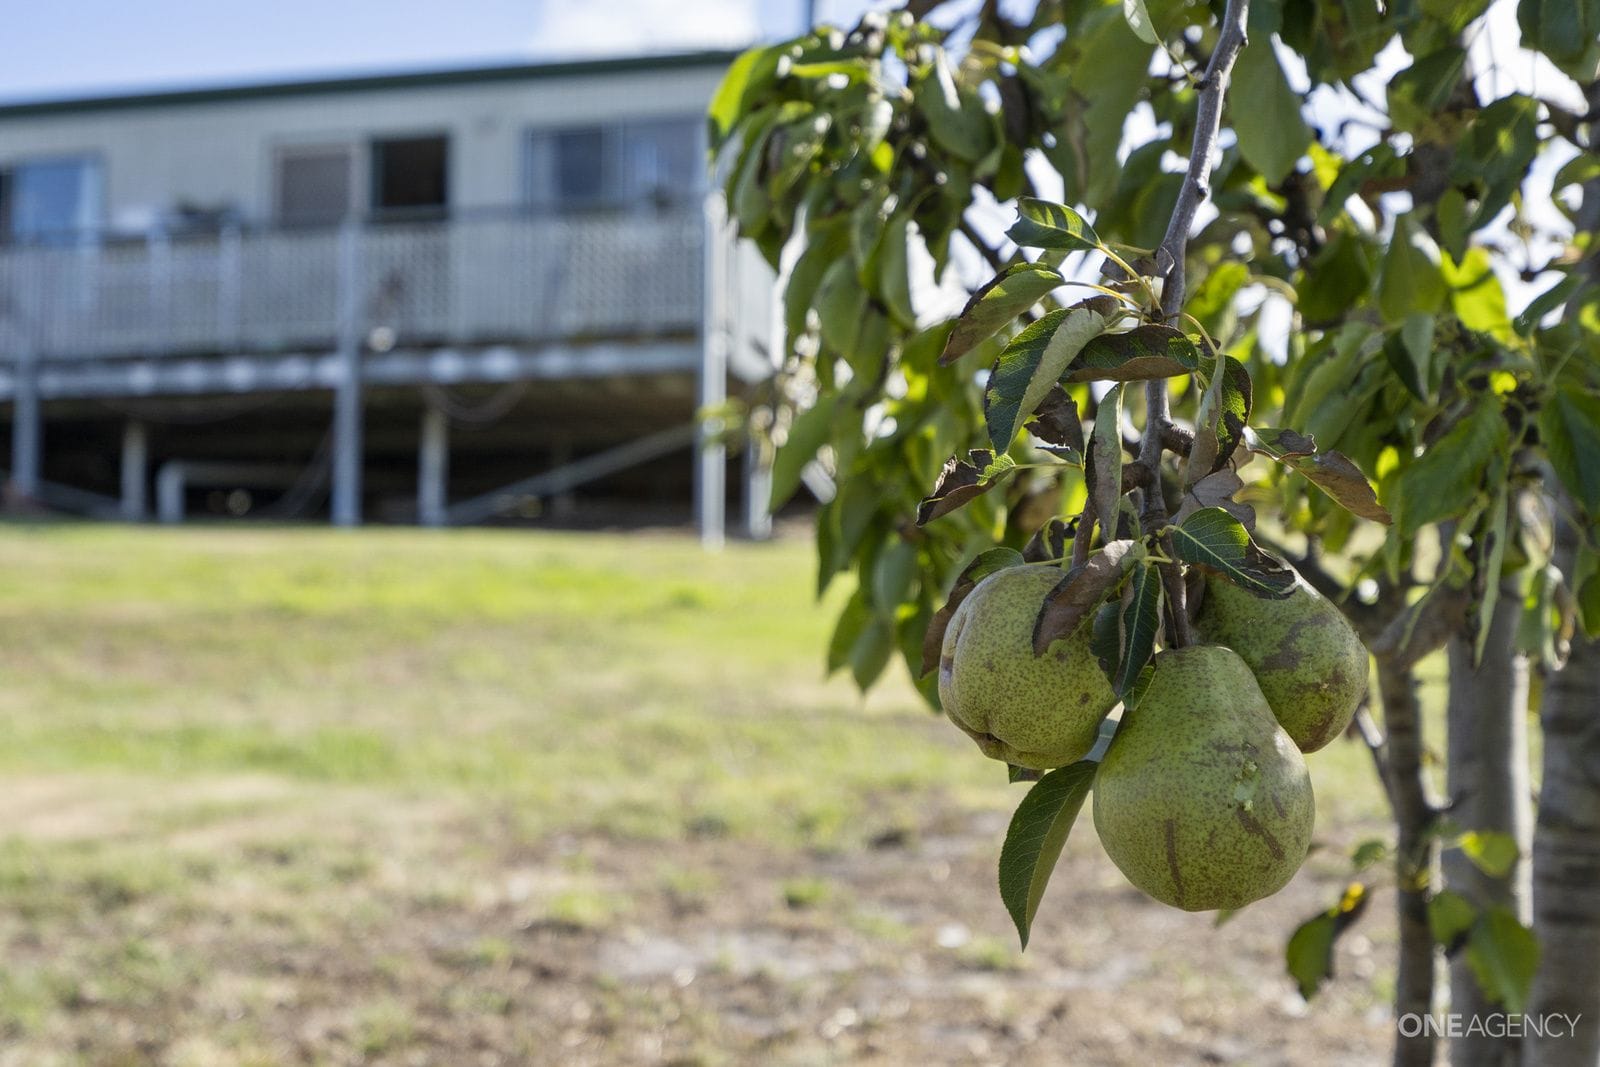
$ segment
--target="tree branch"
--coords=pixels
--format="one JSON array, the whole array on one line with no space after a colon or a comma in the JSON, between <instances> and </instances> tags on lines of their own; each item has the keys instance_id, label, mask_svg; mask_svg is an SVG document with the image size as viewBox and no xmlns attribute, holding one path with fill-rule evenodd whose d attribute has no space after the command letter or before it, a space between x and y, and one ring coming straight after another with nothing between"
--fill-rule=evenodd
<instances>
[{"instance_id":1,"label":"tree branch","mask_svg":"<svg viewBox=\"0 0 1600 1067\"><path fill-rule=\"evenodd\" d=\"M1209 196L1209 179L1213 168L1224 100L1236 58L1247 42L1245 29L1249 0L1228 0L1217 42L1200 83L1196 125L1185 180L1157 254L1157 270L1163 272L1161 313L1167 322L1176 322L1181 315L1185 293L1185 261L1188 238L1200 206ZM1160 464L1164 448L1163 428L1171 422L1166 380L1156 379L1146 383L1146 420L1139 460L1150 476L1140 523L1145 530L1159 529L1167 523L1166 505L1161 491ZM1174 642L1179 648L1192 643L1186 609L1186 590L1177 564L1162 565L1163 583L1171 610ZM1167 556L1172 557L1171 546L1164 542Z\"/></svg>"}]
</instances>

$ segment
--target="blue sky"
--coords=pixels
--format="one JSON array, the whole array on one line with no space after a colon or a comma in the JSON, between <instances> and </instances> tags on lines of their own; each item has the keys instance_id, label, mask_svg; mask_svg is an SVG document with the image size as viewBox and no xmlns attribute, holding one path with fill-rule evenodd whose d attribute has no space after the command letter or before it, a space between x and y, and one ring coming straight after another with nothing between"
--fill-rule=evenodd
<instances>
[{"instance_id":1,"label":"blue sky","mask_svg":"<svg viewBox=\"0 0 1600 1067\"><path fill-rule=\"evenodd\" d=\"M805 0L453 0L212 0L64 0L56 3L12 4L0 40L0 100L62 97L123 90L189 86L363 71L385 71L579 55L588 56L740 45L797 32ZM815 0L819 18L840 20L867 6L863 0Z\"/></svg>"}]
</instances>

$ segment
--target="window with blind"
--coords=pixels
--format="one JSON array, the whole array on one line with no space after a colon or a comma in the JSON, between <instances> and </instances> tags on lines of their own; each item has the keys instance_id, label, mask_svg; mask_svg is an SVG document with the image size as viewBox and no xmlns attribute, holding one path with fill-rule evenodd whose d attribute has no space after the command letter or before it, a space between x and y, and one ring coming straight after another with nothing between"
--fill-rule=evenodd
<instances>
[{"instance_id":1,"label":"window with blind","mask_svg":"<svg viewBox=\"0 0 1600 1067\"><path fill-rule=\"evenodd\" d=\"M354 209L354 152L349 145L323 145L283 149L277 154L276 168L275 216L281 224L294 226L336 225L350 216Z\"/></svg>"},{"instance_id":2,"label":"window with blind","mask_svg":"<svg viewBox=\"0 0 1600 1067\"><path fill-rule=\"evenodd\" d=\"M584 209L635 207L669 207L694 201L704 190L704 167L701 131L704 121L695 115L535 130L529 134L526 162L528 204L541 208Z\"/></svg>"}]
</instances>

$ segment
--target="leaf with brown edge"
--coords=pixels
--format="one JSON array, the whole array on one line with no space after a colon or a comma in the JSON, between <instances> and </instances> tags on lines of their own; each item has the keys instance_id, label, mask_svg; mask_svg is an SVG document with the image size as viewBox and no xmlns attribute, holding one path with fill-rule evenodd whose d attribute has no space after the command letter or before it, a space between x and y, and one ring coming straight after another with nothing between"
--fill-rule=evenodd
<instances>
[{"instance_id":1,"label":"leaf with brown edge","mask_svg":"<svg viewBox=\"0 0 1600 1067\"><path fill-rule=\"evenodd\" d=\"M1066 384L1100 380L1121 381L1145 380L1177 376L1199 370L1203 358L1194 341L1177 329L1161 324L1147 324L1125 332L1101 334L1087 343L1067 367L1060 380Z\"/></svg>"},{"instance_id":2,"label":"leaf with brown edge","mask_svg":"<svg viewBox=\"0 0 1600 1067\"><path fill-rule=\"evenodd\" d=\"M939 359L940 365L949 365L978 346L1066 281L1059 272L1045 264L1026 262L1011 266L989 281L973 294L960 314Z\"/></svg>"},{"instance_id":3,"label":"leaf with brown edge","mask_svg":"<svg viewBox=\"0 0 1600 1067\"><path fill-rule=\"evenodd\" d=\"M1134 562L1145 554L1134 549L1139 544L1131 539L1109 542L1103 550L1069 572L1045 598L1035 622L1033 644L1035 655L1043 655L1054 642L1071 635L1120 583Z\"/></svg>"},{"instance_id":4,"label":"leaf with brown edge","mask_svg":"<svg viewBox=\"0 0 1600 1067\"><path fill-rule=\"evenodd\" d=\"M997 571L1024 564L1023 554L1009 548L994 548L980 554L959 574L944 605L932 617L923 640L921 676L925 676L939 665L944 637L950 621L962 602L982 579Z\"/></svg>"},{"instance_id":5,"label":"leaf with brown edge","mask_svg":"<svg viewBox=\"0 0 1600 1067\"><path fill-rule=\"evenodd\" d=\"M970 462L963 462L953 455L944 465L932 494L919 503L917 525L921 526L958 509L998 485L1003 480L1004 472L994 475L995 455L988 450L979 449L969 452Z\"/></svg>"},{"instance_id":6,"label":"leaf with brown edge","mask_svg":"<svg viewBox=\"0 0 1600 1067\"><path fill-rule=\"evenodd\" d=\"M1027 424L1034 436L1049 444L1073 450L1081 457L1085 444L1079 410L1076 403L1065 389L1058 384L1052 386L1038 406L1031 422Z\"/></svg>"},{"instance_id":7,"label":"leaf with brown edge","mask_svg":"<svg viewBox=\"0 0 1600 1067\"><path fill-rule=\"evenodd\" d=\"M1178 510L1171 520L1180 524L1190 515L1203 508L1210 507L1220 507L1236 518L1248 530L1254 530L1256 515L1253 507L1248 504L1235 501L1232 497L1245 486L1235 470L1225 468L1200 479L1185 492Z\"/></svg>"},{"instance_id":8,"label":"leaf with brown edge","mask_svg":"<svg viewBox=\"0 0 1600 1067\"><path fill-rule=\"evenodd\" d=\"M1122 385L1113 386L1101 399L1096 417L1088 465L1084 468L1088 489L1105 538L1114 535L1118 508L1123 489L1121 482L1122 462L1121 415Z\"/></svg>"},{"instance_id":9,"label":"leaf with brown edge","mask_svg":"<svg viewBox=\"0 0 1600 1067\"><path fill-rule=\"evenodd\" d=\"M1038 563L1059 560L1065 556L1067 545L1075 533L1077 522L1076 517L1069 522L1057 517L1050 520L1038 528L1024 547L1022 554L1025 561L1031 563Z\"/></svg>"},{"instance_id":10,"label":"leaf with brown edge","mask_svg":"<svg viewBox=\"0 0 1600 1067\"><path fill-rule=\"evenodd\" d=\"M1342 507L1356 516L1389 525L1393 517L1378 501L1375 492L1363 473L1349 458L1337 451L1318 452L1313 438L1290 430L1264 428L1245 430L1245 444L1251 451L1273 458L1303 476Z\"/></svg>"}]
</instances>

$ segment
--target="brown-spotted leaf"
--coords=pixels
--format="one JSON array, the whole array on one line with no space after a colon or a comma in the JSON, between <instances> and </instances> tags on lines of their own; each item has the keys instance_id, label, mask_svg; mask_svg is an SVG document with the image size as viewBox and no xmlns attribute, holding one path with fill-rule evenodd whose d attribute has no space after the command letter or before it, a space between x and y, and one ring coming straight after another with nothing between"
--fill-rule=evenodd
<instances>
[{"instance_id":1,"label":"brown-spotted leaf","mask_svg":"<svg viewBox=\"0 0 1600 1067\"><path fill-rule=\"evenodd\" d=\"M932 617L924 637L922 652L922 669L919 676L925 676L939 665L945 634L951 619L962 602L982 579L996 572L1025 562L1022 554L1011 548L993 548L980 554L958 576L945 603Z\"/></svg>"},{"instance_id":2,"label":"brown-spotted leaf","mask_svg":"<svg viewBox=\"0 0 1600 1067\"><path fill-rule=\"evenodd\" d=\"M1120 583L1134 562L1143 556L1143 551L1134 551L1139 542L1131 540L1111 541L1099 552L1083 564L1070 570L1044 600L1035 624L1033 643L1036 655L1043 655L1053 642L1071 635Z\"/></svg>"},{"instance_id":3,"label":"brown-spotted leaf","mask_svg":"<svg viewBox=\"0 0 1600 1067\"><path fill-rule=\"evenodd\" d=\"M969 452L970 462L963 462L953 455L944 465L932 494L919 503L916 523L920 526L958 509L996 486L1003 478L1005 472L995 473L995 454L989 451L980 449Z\"/></svg>"},{"instance_id":4,"label":"brown-spotted leaf","mask_svg":"<svg viewBox=\"0 0 1600 1067\"><path fill-rule=\"evenodd\" d=\"M1081 457L1085 447L1085 440L1077 404L1066 390L1058 384L1052 386L1039 405L1029 426L1034 436L1051 445L1060 446L1073 450Z\"/></svg>"},{"instance_id":5,"label":"brown-spotted leaf","mask_svg":"<svg viewBox=\"0 0 1600 1067\"><path fill-rule=\"evenodd\" d=\"M1232 497L1245 485L1233 469L1225 468L1200 479L1184 493L1182 502L1172 521L1180 524L1190 515L1203 508L1210 507L1221 507L1236 518L1248 530L1254 530L1256 515L1253 507L1248 504L1235 501Z\"/></svg>"},{"instance_id":6,"label":"brown-spotted leaf","mask_svg":"<svg viewBox=\"0 0 1600 1067\"><path fill-rule=\"evenodd\" d=\"M1026 562L1033 563L1047 562L1062 559L1066 553L1066 547L1072 538L1076 529L1077 519L1065 521L1058 517L1050 520L1038 528L1024 547L1022 554Z\"/></svg>"},{"instance_id":7,"label":"brown-spotted leaf","mask_svg":"<svg viewBox=\"0 0 1600 1067\"><path fill-rule=\"evenodd\" d=\"M1077 383L1099 380L1121 381L1144 380L1177 376L1198 370L1203 362L1200 350L1193 340L1179 330L1163 324L1147 324L1125 332L1101 334L1083 346L1061 377L1062 382Z\"/></svg>"},{"instance_id":8,"label":"brown-spotted leaf","mask_svg":"<svg viewBox=\"0 0 1600 1067\"><path fill-rule=\"evenodd\" d=\"M1042 263L1023 262L1009 267L981 287L968 301L949 336L939 362L942 366L952 363L989 338L1064 282L1064 278L1058 271Z\"/></svg>"},{"instance_id":9,"label":"brown-spotted leaf","mask_svg":"<svg viewBox=\"0 0 1600 1067\"><path fill-rule=\"evenodd\" d=\"M1264 428L1246 430L1245 443L1251 451L1271 457L1304 476L1343 508L1360 517L1385 524L1392 524L1392 516L1378 501L1374 490L1362 472L1348 457L1337 451L1319 452L1312 437L1289 430Z\"/></svg>"}]
</instances>

